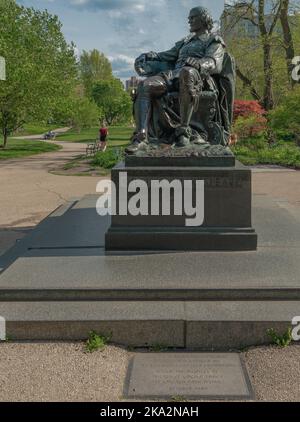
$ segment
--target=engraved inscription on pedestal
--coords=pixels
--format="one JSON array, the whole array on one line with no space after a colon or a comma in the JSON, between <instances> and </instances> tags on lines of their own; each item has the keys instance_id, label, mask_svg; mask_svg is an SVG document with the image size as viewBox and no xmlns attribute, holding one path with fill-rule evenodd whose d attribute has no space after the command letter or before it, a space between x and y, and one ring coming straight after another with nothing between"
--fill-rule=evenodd
<instances>
[{"instance_id":1,"label":"engraved inscription on pedestal","mask_svg":"<svg viewBox=\"0 0 300 422\"><path fill-rule=\"evenodd\" d=\"M146 354L141 353L136 355L130 365L127 384L125 390L125 396L129 398L162 398L181 397L199 399L242 399L247 400L253 397L252 389L245 369L238 354L223 353L170 353Z\"/></svg>"}]
</instances>

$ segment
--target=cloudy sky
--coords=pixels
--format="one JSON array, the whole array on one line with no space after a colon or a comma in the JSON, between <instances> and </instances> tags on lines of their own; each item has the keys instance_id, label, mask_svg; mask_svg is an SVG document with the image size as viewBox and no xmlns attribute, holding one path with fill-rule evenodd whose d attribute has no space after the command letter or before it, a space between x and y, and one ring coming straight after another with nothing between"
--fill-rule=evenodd
<instances>
[{"instance_id":1,"label":"cloudy sky","mask_svg":"<svg viewBox=\"0 0 300 422\"><path fill-rule=\"evenodd\" d=\"M152 50L161 51L168 49L177 41L188 33L187 16L191 7L202 5L208 7L217 21L224 7L224 0L17 0L21 4L41 9L47 9L51 12L58 15L63 24L63 30L67 39L74 42L79 51L96 48L109 57L112 62L115 75L123 79L134 74L133 65L134 59L141 53Z\"/></svg>"}]
</instances>

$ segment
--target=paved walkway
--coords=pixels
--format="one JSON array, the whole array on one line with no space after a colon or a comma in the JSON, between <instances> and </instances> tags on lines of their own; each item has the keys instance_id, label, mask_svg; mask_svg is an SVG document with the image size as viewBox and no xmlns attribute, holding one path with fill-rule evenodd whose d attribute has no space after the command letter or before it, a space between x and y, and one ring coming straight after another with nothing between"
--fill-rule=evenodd
<instances>
[{"instance_id":1,"label":"paved walkway","mask_svg":"<svg viewBox=\"0 0 300 422\"><path fill-rule=\"evenodd\" d=\"M49 170L53 169L67 162L71 159L81 154L85 154L86 144L63 142L53 142L62 146L62 150L32 156L20 159L5 160L0 163L0 196L1 200L0 215L0 227L24 227L36 225L41 219L47 216L50 212L69 199L73 197L80 197L86 194L95 193L97 178L88 177L62 176L50 174Z\"/></svg>"},{"instance_id":2,"label":"paved walkway","mask_svg":"<svg viewBox=\"0 0 300 422\"><path fill-rule=\"evenodd\" d=\"M287 169L265 169L261 168L253 171L253 189L254 193L259 194L265 194L270 196L274 198L279 198L284 199L291 203L295 205L300 206L300 171L295 171Z\"/></svg>"},{"instance_id":3,"label":"paved walkway","mask_svg":"<svg viewBox=\"0 0 300 422\"><path fill-rule=\"evenodd\" d=\"M0 196L1 200L0 215L0 228L9 228L34 226L58 206L71 198L78 197L88 194L94 194L98 178L91 177L63 176L49 174L50 170L85 152L86 144L65 142L54 142L63 147L61 150L19 159L5 160L0 163ZM283 198L296 205L300 205L300 172L285 169L279 170L260 169L253 172L253 193L266 194L276 198Z\"/></svg>"},{"instance_id":4,"label":"paved walkway","mask_svg":"<svg viewBox=\"0 0 300 422\"><path fill-rule=\"evenodd\" d=\"M61 150L18 159L0 161L0 255L13 246L16 240L21 238L27 233L28 229L35 226L51 212L69 199L95 193L98 178L92 177L60 176L49 173L49 170L65 163L77 156L85 153L86 144L65 142L54 142L55 144L63 146Z\"/></svg>"},{"instance_id":5,"label":"paved walkway","mask_svg":"<svg viewBox=\"0 0 300 422\"><path fill-rule=\"evenodd\" d=\"M52 211L69 199L95 193L98 178L93 177L61 176L52 174L48 171L62 165L78 155L85 153L86 144L66 142L53 142L62 146L61 150L18 159L7 160L0 162L0 199L1 203L0 212L0 255L7 249L12 246L17 239L23 237L27 229L36 225ZM284 169L261 168L253 171L253 193L265 194L277 198L283 198L295 205L300 205L300 172ZM61 132L67 129L62 127Z\"/></svg>"},{"instance_id":6,"label":"paved walkway","mask_svg":"<svg viewBox=\"0 0 300 422\"><path fill-rule=\"evenodd\" d=\"M38 140L43 139L44 135L45 134L36 134L38 135L33 135L23 136L13 137L13 139L26 140ZM57 134L61 134L66 132L71 128L69 127L65 127L63 128L59 128L52 131L56 133Z\"/></svg>"}]
</instances>

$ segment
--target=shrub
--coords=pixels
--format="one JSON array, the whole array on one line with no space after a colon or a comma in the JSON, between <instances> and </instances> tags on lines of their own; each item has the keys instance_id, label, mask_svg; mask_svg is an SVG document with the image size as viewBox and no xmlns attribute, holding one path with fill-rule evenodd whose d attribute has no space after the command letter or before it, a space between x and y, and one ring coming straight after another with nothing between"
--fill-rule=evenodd
<instances>
[{"instance_id":1,"label":"shrub","mask_svg":"<svg viewBox=\"0 0 300 422\"><path fill-rule=\"evenodd\" d=\"M239 160L245 165L266 164L280 165L300 169L300 148L295 145L294 143L280 142L271 147L267 145L266 141L262 139L255 140L246 140L237 145L233 150ZM265 146L263 148L263 142Z\"/></svg>"},{"instance_id":2,"label":"shrub","mask_svg":"<svg viewBox=\"0 0 300 422\"><path fill-rule=\"evenodd\" d=\"M266 112L260 104L256 101L239 100L235 100L234 107L234 120L238 119L240 117L246 117L253 116L253 115L262 117L265 116Z\"/></svg>"},{"instance_id":3,"label":"shrub","mask_svg":"<svg viewBox=\"0 0 300 422\"><path fill-rule=\"evenodd\" d=\"M265 138L266 137L261 136L259 137L251 138L247 138L244 140L240 142L241 147L248 151L248 150L256 152L263 149L267 148L267 142Z\"/></svg>"},{"instance_id":4,"label":"shrub","mask_svg":"<svg viewBox=\"0 0 300 422\"><path fill-rule=\"evenodd\" d=\"M300 132L300 88L296 87L293 92L289 92L280 105L274 110L269 113L269 117L271 128L276 132L278 137L282 134L281 139L291 139L298 141L298 137Z\"/></svg>"},{"instance_id":5,"label":"shrub","mask_svg":"<svg viewBox=\"0 0 300 422\"><path fill-rule=\"evenodd\" d=\"M267 125L267 121L265 117L253 114L246 117L241 116L237 118L234 124L233 128L233 132L237 135L239 139L245 139L256 136L261 135L265 132Z\"/></svg>"},{"instance_id":6,"label":"shrub","mask_svg":"<svg viewBox=\"0 0 300 422\"><path fill-rule=\"evenodd\" d=\"M100 152L96 154L92 161L93 165L101 167L105 169L111 169L123 159L124 153L122 149L116 149L110 148L112 149L109 149L104 152Z\"/></svg>"}]
</instances>

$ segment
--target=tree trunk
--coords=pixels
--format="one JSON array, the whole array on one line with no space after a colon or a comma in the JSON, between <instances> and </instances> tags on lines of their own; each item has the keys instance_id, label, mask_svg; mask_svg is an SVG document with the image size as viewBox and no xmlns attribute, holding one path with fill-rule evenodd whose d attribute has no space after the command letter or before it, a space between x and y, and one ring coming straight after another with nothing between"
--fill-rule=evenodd
<instances>
[{"instance_id":1,"label":"tree trunk","mask_svg":"<svg viewBox=\"0 0 300 422\"><path fill-rule=\"evenodd\" d=\"M259 0L258 5L258 24L260 32L261 41L263 46L264 75L264 99L263 101L265 110L269 111L274 107L273 84L273 71L271 39L272 32L276 22L275 19L272 23L269 33L266 26L265 5L265 0Z\"/></svg>"},{"instance_id":2,"label":"tree trunk","mask_svg":"<svg viewBox=\"0 0 300 422\"><path fill-rule=\"evenodd\" d=\"M242 72L238 66L236 68L237 75L243 83L245 85L248 87L253 98L256 100L263 106L263 101L261 97L254 86L252 81Z\"/></svg>"},{"instance_id":3,"label":"tree trunk","mask_svg":"<svg viewBox=\"0 0 300 422\"><path fill-rule=\"evenodd\" d=\"M287 67L288 79L292 87L296 84L292 77L292 72L294 67L292 61L295 56L295 52L293 40L289 20L289 6L290 0L282 0L280 19L281 24L283 33L284 45L285 50L286 54L286 63Z\"/></svg>"},{"instance_id":4,"label":"tree trunk","mask_svg":"<svg viewBox=\"0 0 300 422\"><path fill-rule=\"evenodd\" d=\"M4 137L3 149L4 148L5 149L7 145L8 137L7 132Z\"/></svg>"},{"instance_id":5,"label":"tree trunk","mask_svg":"<svg viewBox=\"0 0 300 422\"><path fill-rule=\"evenodd\" d=\"M273 66L271 54L271 46L269 42L270 41L265 40L263 49L264 51L264 77L265 81L264 94L264 108L268 111L273 109L274 107L273 83Z\"/></svg>"},{"instance_id":6,"label":"tree trunk","mask_svg":"<svg viewBox=\"0 0 300 422\"><path fill-rule=\"evenodd\" d=\"M5 149L7 145L8 139L8 131L6 127L4 127L2 128L3 140L3 144L2 148Z\"/></svg>"}]
</instances>

